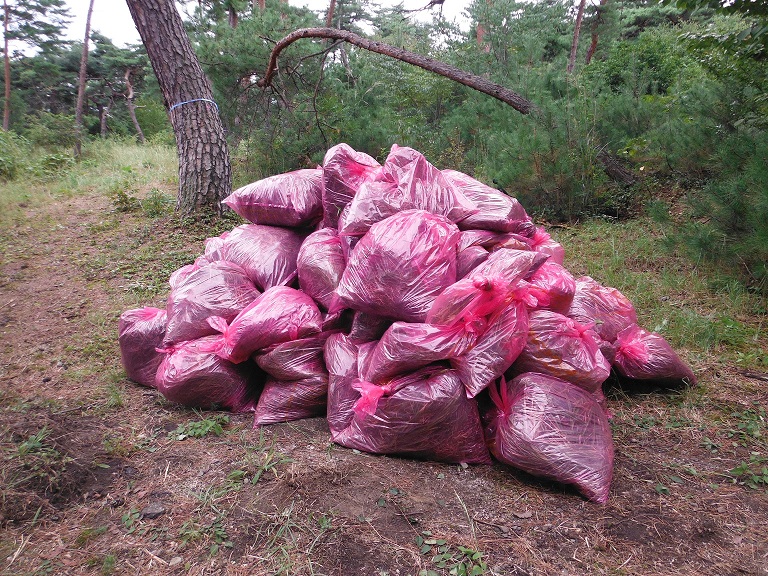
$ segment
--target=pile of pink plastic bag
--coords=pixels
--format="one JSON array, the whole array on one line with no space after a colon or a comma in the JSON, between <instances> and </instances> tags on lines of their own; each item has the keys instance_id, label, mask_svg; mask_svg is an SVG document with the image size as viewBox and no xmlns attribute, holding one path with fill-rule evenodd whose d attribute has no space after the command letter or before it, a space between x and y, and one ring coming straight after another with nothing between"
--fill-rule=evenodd
<instances>
[{"instance_id":1,"label":"pile of pink plastic bag","mask_svg":"<svg viewBox=\"0 0 768 576\"><path fill-rule=\"evenodd\" d=\"M607 501L613 468L613 447L602 387L612 371L620 377L669 385L695 384L695 376L660 335L641 329L632 303L618 291L588 277L574 278L564 267L564 248L534 223L517 200L460 172L436 169L416 150L395 145L384 163L341 143L327 151L322 166L269 177L237 190L223 202L250 223L206 241L203 255L172 274L166 309L146 308L126 311L120 318L119 337L123 364L130 379L158 389L167 399L191 407L255 413L255 426L325 415L333 442L358 450L454 463L487 464L494 459L531 474L572 485L592 501Z\"/></svg>"}]
</instances>

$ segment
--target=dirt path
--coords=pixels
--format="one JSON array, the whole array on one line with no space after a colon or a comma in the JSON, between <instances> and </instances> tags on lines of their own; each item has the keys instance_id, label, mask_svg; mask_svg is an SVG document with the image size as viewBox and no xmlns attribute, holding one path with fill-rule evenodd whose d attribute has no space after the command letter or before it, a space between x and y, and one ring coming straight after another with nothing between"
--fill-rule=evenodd
<instances>
[{"instance_id":1,"label":"dirt path","mask_svg":"<svg viewBox=\"0 0 768 576\"><path fill-rule=\"evenodd\" d=\"M162 286L172 266L202 250L203 229L185 231L169 217L152 220L140 213L114 213L108 200L96 194L50 203L29 213L26 223L2 233L3 257L0 272L0 374L3 475L0 542L0 574L209 574L392 575L447 574L463 562L479 574L516 575L597 574L756 574L768 574L768 546L764 528L768 502L764 488L755 490L727 481L721 474L748 458L751 446L734 435L733 446L722 447L721 432L708 428L707 403L699 393L611 398L616 449L615 477L608 505L591 504L572 491L497 465L470 468L363 454L332 445L323 418L252 430L249 416L229 416L222 433L182 439L178 427L218 416L196 413L165 402L157 393L124 380L116 341L117 319L122 310L140 305L163 305ZM721 378L739 379L737 374L704 374L703 390ZM756 384L745 380L736 386L753 391ZM160 264L141 258L154 250Z\"/></svg>"}]
</instances>

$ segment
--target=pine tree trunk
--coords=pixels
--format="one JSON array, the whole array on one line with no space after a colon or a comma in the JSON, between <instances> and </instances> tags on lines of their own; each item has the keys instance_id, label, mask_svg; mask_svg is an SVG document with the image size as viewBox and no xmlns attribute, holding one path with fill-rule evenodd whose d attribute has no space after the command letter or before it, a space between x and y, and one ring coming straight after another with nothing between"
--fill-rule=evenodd
<instances>
[{"instance_id":1,"label":"pine tree trunk","mask_svg":"<svg viewBox=\"0 0 768 576\"><path fill-rule=\"evenodd\" d=\"M567 67L567 72L568 74L572 73L575 66L575 62L578 50L580 31L583 18L586 0L580 0L575 25L569 60Z\"/></svg>"},{"instance_id":2,"label":"pine tree trunk","mask_svg":"<svg viewBox=\"0 0 768 576\"><path fill-rule=\"evenodd\" d=\"M325 26L330 29L332 26L334 14L335 14L336 0L330 0L329 7L326 14Z\"/></svg>"},{"instance_id":3,"label":"pine tree trunk","mask_svg":"<svg viewBox=\"0 0 768 576\"><path fill-rule=\"evenodd\" d=\"M4 7L4 103L3 122L2 126L4 131L8 131L10 120L10 112L11 106L10 102L11 88L10 66L9 43L9 27L10 9L6 0L4 0L3 9Z\"/></svg>"},{"instance_id":4,"label":"pine tree trunk","mask_svg":"<svg viewBox=\"0 0 768 576\"><path fill-rule=\"evenodd\" d=\"M134 102L134 93L132 84L130 80L130 77L133 71L130 67L126 72L124 77L126 82L126 105L131 119L137 134L138 139L141 144L145 144L145 136L136 116L135 110L136 106Z\"/></svg>"},{"instance_id":5,"label":"pine tree trunk","mask_svg":"<svg viewBox=\"0 0 768 576\"><path fill-rule=\"evenodd\" d=\"M162 92L176 138L179 161L179 187L176 210L188 214L203 206L221 210L220 201L231 192L232 181L228 149L218 109L213 100L211 84L200 66L173 0L127 0L127 4L145 47Z\"/></svg>"},{"instance_id":6,"label":"pine tree trunk","mask_svg":"<svg viewBox=\"0 0 768 576\"><path fill-rule=\"evenodd\" d=\"M595 18L591 25L591 41L585 57L585 65L589 65L598 45L599 37L599 25L604 21L602 19L604 8L608 0L601 0L596 11Z\"/></svg>"},{"instance_id":7,"label":"pine tree trunk","mask_svg":"<svg viewBox=\"0 0 768 576\"><path fill-rule=\"evenodd\" d=\"M81 156L83 124L83 114L85 102L85 97L87 77L87 69L89 46L89 42L92 13L95 0L90 0L87 15L85 33L80 63L77 100L75 114L75 128L76 132L75 145L75 157L77 158Z\"/></svg>"},{"instance_id":8,"label":"pine tree trunk","mask_svg":"<svg viewBox=\"0 0 768 576\"><path fill-rule=\"evenodd\" d=\"M113 103L114 102L110 99L109 103L106 106L102 105L99 106L100 130L100 137L104 140L107 136L108 129L107 122L109 112Z\"/></svg>"}]
</instances>

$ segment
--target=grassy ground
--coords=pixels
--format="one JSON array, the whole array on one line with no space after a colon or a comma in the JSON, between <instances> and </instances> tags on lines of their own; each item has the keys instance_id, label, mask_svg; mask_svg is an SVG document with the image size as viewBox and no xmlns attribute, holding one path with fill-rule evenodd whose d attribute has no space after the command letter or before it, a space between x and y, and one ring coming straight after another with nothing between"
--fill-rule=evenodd
<instances>
[{"instance_id":1,"label":"grassy ground","mask_svg":"<svg viewBox=\"0 0 768 576\"><path fill-rule=\"evenodd\" d=\"M566 266L576 275L586 274L618 288L634 302L642 325L663 334L699 376L700 386L672 393L608 390L617 460L611 498L606 507L588 503L572 491L498 465L469 468L362 454L332 445L323 418L252 430L248 416L196 412L168 403L156 393L125 380L115 333L120 312L140 305L164 306L169 274L201 253L204 239L238 224L234 219L181 221L174 213L174 149L105 142L89 147L84 162L30 172L0 188L0 456L0 574L256 574L339 575L526 574L768 574L768 549L762 524L768 512L768 449L766 442L768 343L765 326L766 301L711 271L663 250L664 231L646 219L622 223L599 221L550 230L566 247Z\"/></svg>"}]
</instances>

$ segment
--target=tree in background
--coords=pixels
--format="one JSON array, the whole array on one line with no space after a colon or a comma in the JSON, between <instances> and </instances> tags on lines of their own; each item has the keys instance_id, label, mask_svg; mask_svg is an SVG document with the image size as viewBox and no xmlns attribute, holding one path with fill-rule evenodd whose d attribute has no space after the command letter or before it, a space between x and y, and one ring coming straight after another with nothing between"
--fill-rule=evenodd
<instances>
[{"instance_id":1,"label":"tree in background","mask_svg":"<svg viewBox=\"0 0 768 576\"><path fill-rule=\"evenodd\" d=\"M78 90L77 101L75 111L75 129L76 133L75 150L75 158L81 156L83 120L83 111L85 104L86 93L87 75L88 56L91 24L92 13L95 0L90 0L86 20L86 24L79 70L78 81Z\"/></svg>"},{"instance_id":2,"label":"tree in background","mask_svg":"<svg viewBox=\"0 0 768 576\"><path fill-rule=\"evenodd\" d=\"M175 134L179 161L179 186L176 209L186 215L202 207L207 207L221 211L220 201L231 193L232 181L228 147L218 109L214 101L210 83L201 66L185 31L183 22L172 0L127 0L128 6L145 47L162 92Z\"/></svg>"},{"instance_id":3,"label":"tree in background","mask_svg":"<svg viewBox=\"0 0 768 576\"><path fill-rule=\"evenodd\" d=\"M64 0L3 0L3 8L2 17L3 21L4 81L4 97L3 130L9 130L11 107L11 59L10 46L12 42L19 42L39 49L44 52L53 48L62 42L61 33L67 23L69 16Z\"/></svg>"}]
</instances>

